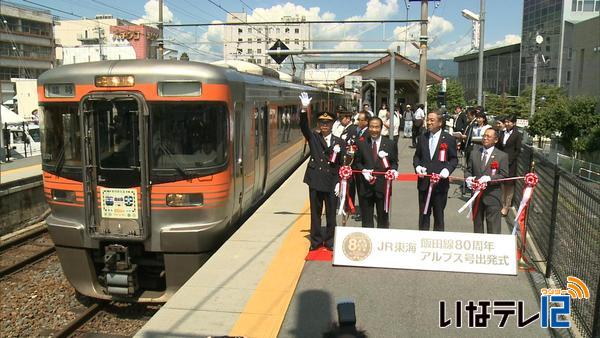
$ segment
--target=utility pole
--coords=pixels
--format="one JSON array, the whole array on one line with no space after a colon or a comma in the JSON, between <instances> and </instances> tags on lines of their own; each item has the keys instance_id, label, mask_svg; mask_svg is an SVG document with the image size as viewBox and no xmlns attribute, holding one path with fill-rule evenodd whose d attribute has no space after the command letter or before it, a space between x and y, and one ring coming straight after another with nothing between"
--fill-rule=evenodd
<instances>
[{"instance_id":1,"label":"utility pole","mask_svg":"<svg viewBox=\"0 0 600 338\"><path fill-rule=\"evenodd\" d=\"M164 47L163 34L163 0L158 0L159 6L159 14L158 23L159 35L158 40L157 59L159 60L163 60Z\"/></svg>"},{"instance_id":2,"label":"utility pole","mask_svg":"<svg viewBox=\"0 0 600 338\"><path fill-rule=\"evenodd\" d=\"M484 102L483 101L483 73L484 51L484 38L485 16L485 0L480 0L479 29L479 49L478 72L478 85L477 102L478 106L483 106Z\"/></svg>"},{"instance_id":3,"label":"utility pole","mask_svg":"<svg viewBox=\"0 0 600 338\"><path fill-rule=\"evenodd\" d=\"M536 91L537 70L538 66L538 53L536 52L534 56L533 77L532 81L531 100L530 114L529 118L531 121L533 117L535 112Z\"/></svg>"},{"instance_id":4,"label":"utility pole","mask_svg":"<svg viewBox=\"0 0 600 338\"><path fill-rule=\"evenodd\" d=\"M103 49L103 39L102 32L103 34L103 29L98 26L93 30L96 30L98 33L99 52L99 57L100 61L104 60Z\"/></svg>"},{"instance_id":5,"label":"utility pole","mask_svg":"<svg viewBox=\"0 0 600 338\"><path fill-rule=\"evenodd\" d=\"M427 76L427 42L428 38L427 33L428 9L428 0L421 0L421 23L420 46L420 58L419 65L420 69L419 82L419 102L425 105L425 112L427 112L427 82L426 84Z\"/></svg>"}]
</instances>

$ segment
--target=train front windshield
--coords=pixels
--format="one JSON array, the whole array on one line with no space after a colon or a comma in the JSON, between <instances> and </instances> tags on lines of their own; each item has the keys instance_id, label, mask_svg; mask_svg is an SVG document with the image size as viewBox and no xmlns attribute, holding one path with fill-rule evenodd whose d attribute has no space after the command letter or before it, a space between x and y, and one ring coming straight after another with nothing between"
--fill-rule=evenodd
<instances>
[{"instance_id":1,"label":"train front windshield","mask_svg":"<svg viewBox=\"0 0 600 338\"><path fill-rule=\"evenodd\" d=\"M79 117L76 104L60 105L62 104L54 104L42 107L42 120L40 124L42 140L42 162L45 170L59 174L63 168L64 177L75 179L81 178L81 146Z\"/></svg>"},{"instance_id":2,"label":"train front windshield","mask_svg":"<svg viewBox=\"0 0 600 338\"><path fill-rule=\"evenodd\" d=\"M209 174L221 171L226 164L228 155L227 116L227 108L224 102L176 102L150 104L151 117L150 148L150 157L152 172L155 181L166 176L186 176L200 174Z\"/></svg>"}]
</instances>

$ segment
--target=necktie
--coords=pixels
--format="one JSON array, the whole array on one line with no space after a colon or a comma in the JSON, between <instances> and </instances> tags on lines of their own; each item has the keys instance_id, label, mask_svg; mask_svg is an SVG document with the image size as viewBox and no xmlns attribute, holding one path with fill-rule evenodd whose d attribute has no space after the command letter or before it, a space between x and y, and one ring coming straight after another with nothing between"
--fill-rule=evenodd
<instances>
[{"instance_id":1,"label":"necktie","mask_svg":"<svg viewBox=\"0 0 600 338\"><path fill-rule=\"evenodd\" d=\"M375 140L373 140L372 143L372 148L374 160L377 161L378 157L377 150L377 144Z\"/></svg>"},{"instance_id":2,"label":"necktie","mask_svg":"<svg viewBox=\"0 0 600 338\"><path fill-rule=\"evenodd\" d=\"M483 170L486 166L487 158L487 151L485 150L483 150L482 159L481 157L482 164L482 168Z\"/></svg>"}]
</instances>

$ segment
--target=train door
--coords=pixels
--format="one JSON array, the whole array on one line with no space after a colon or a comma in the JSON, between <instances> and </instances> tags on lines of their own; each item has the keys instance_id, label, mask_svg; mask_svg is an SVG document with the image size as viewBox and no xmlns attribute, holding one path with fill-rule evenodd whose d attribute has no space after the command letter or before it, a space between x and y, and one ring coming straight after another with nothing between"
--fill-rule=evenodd
<instances>
[{"instance_id":1,"label":"train door","mask_svg":"<svg viewBox=\"0 0 600 338\"><path fill-rule=\"evenodd\" d=\"M261 105L258 103L254 105L256 109L254 114L255 120L255 129L254 170L255 168L254 182L253 201L263 195L265 188L266 175L268 170L267 166L268 160L267 156L268 136L268 117L267 104Z\"/></svg>"},{"instance_id":2,"label":"train door","mask_svg":"<svg viewBox=\"0 0 600 338\"><path fill-rule=\"evenodd\" d=\"M84 183L86 224L92 237L133 238L143 239L147 236L149 227L149 187L147 163L148 157L146 148L148 131L148 110L139 95L125 94L94 94L83 98L81 106L81 127L84 134Z\"/></svg>"},{"instance_id":3,"label":"train door","mask_svg":"<svg viewBox=\"0 0 600 338\"><path fill-rule=\"evenodd\" d=\"M245 141L245 128L244 107L243 102L234 102L234 152L235 155L234 160L234 202L233 209L235 213L234 215L234 219L238 217L244 204L243 202L244 190L244 157L245 153L244 149Z\"/></svg>"}]
</instances>

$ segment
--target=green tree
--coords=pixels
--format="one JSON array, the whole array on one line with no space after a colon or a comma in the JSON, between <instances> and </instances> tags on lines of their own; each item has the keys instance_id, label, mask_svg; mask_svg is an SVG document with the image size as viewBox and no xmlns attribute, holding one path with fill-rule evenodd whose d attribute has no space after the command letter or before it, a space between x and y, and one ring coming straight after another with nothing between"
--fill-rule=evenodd
<instances>
[{"instance_id":1,"label":"green tree","mask_svg":"<svg viewBox=\"0 0 600 338\"><path fill-rule=\"evenodd\" d=\"M589 152L600 149L600 113L597 109L599 102L598 98L592 97L575 97L569 98L557 96L551 98L551 105L548 101L541 103L529 125L529 130L532 135L547 137L557 136L560 142L568 151Z\"/></svg>"},{"instance_id":2,"label":"green tree","mask_svg":"<svg viewBox=\"0 0 600 338\"><path fill-rule=\"evenodd\" d=\"M485 110L490 114L498 116L500 115L504 116L512 114L517 114L520 118L521 114L516 98L512 97L508 97L506 93L501 95L491 94L485 94Z\"/></svg>"},{"instance_id":3,"label":"green tree","mask_svg":"<svg viewBox=\"0 0 600 338\"><path fill-rule=\"evenodd\" d=\"M540 110L547 106L551 106L558 102L558 101L566 99L566 94L563 88L543 84L536 86L536 115L539 108ZM526 87L517 99L516 106L520 117L528 118L530 114L531 100L531 87Z\"/></svg>"},{"instance_id":4,"label":"green tree","mask_svg":"<svg viewBox=\"0 0 600 338\"><path fill-rule=\"evenodd\" d=\"M465 106L464 90L461 84L455 80L447 79L446 94L446 107L448 111L452 111L455 106L459 104ZM439 108L437 102L438 93L442 84L433 84L428 90L427 96L428 106L429 109L435 109Z\"/></svg>"}]
</instances>

